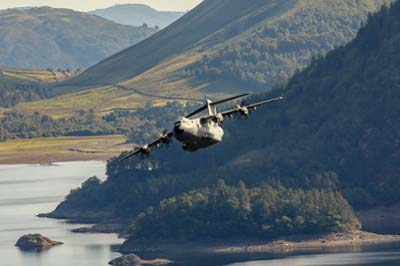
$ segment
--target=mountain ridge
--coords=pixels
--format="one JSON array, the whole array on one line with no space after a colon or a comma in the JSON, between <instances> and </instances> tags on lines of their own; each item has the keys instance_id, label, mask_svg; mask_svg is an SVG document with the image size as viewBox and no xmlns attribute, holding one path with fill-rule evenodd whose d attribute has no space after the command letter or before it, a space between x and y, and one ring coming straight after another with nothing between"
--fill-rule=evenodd
<instances>
[{"instance_id":1,"label":"mountain ridge","mask_svg":"<svg viewBox=\"0 0 400 266\"><path fill-rule=\"evenodd\" d=\"M154 27L159 26L157 27L163 28L169 25L173 22L180 18L186 12L172 11L159 11L147 5L141 4L119 4L106 8L93 10L88 12L90 14L97 15L113 21L120 24L127 25L136 26L140 26L145 23L149 26Z\"/></svg>"},{"instance_id":2,"label":"mountain ridge","mask_svg":"<svg viewBox=\"0 0 400 266\"><path fill-rule=\"evenodd\" d=\"M59 95L68 94L71 99L86 99L80 103L73 100L74 104L67 107L70 113L75 109L89 109L94 107L83 104L91 99L104 99L93 105L107 109L143 107L143 103L160 104L163 97L201 99L206 95L211 98L219 98L242 92L257 92L270 89L277 83L284 83L295 71L309 65L312 55L323 54L336 47L344 44L352 39L369 12L375 12L381 5L391 2L390 0L341 1L305 0L278 1L274 0L263 1L253 0L245 5L242 1L236 0L213 1L207 0L168 27L143 42L122 51L93 66L78 77L57 85L53 91ZM20 105L17 109L30 112L36 108L47 114L57 113L53 106L65 105L67 96L61 96L53 100ZM142 94L160 95L159 99L152 97L142 97L138 92ZM114 85L122 86L124 90L118 89Z\"/></svg>"},{"instance_id":3,"label":"mountain ridge","mask_svg":"<svg viewBox=\"0 0 400 266\"><path fill-rule=\"evenodd\" d=\"M140 41L157 31L151 28L124 26L99 17L68 9L59 9L47 7L38 7L21 10L9 9L0 11L0 37L3 41L0 47L0 65L10 67L43 69L50 68L85 68L116 52Z\"/></svg>"},{"instance_id":4,"label":"mountain ridge","mask_svg":"<svg viewBox=\"0 0 400 266\"><path fill-rule=\"evenodd\" d=\"M359 2L354 0L344 3L337 1L329 2L317 0L292 0L283 2L274 0L265 1L253 0L245 5L237 0L214 1L209 0L203 2L196 8L162 31L136 46L131 47L109 58L90 68L79 77L73 80L69 84L85 84L89 86L106 79L113 82L125 82L129 84L129 80L140 79L146 82L152 79L145 74L154 70L163 63L171 65L171 70L157 71L160 80L165 80L167 84L173 85L175 76L188 83L187 88L192 83L200 82L205 83L233 79L229 77L223 77L216 79L201 76L206 74L207 62L201 60L203 56L207 56L212 63L215 54L222 52L217 49L219 45L230 50L228 39L236 38L238 43L245 41L252 45L253 35L257 33L262 25L257 24L273 25L279 31L291 31L287 18L292 18L295 27L302 15L310 17L313 24L317 23L318 12L328 9L325 19L328 27L336 27L339 32L334 38L327 36L323 42L330 44L328 48L320 48L314 44L325 32L314 32L315 38L308 41L305 35L309 32L305 26L305 32L297 36L286 45L285 35L279 43L275 44L269 35L259 37L261 43L257 45L264 49L272 49L270 53L282 54L298 41L305 43L304 48L306 52L301 62L294 62L287 66L284 65L285 58L270 58L278 62L264 63L268 56L259 60L263 64L282 65L283 78L288 78L294 71L295 67L303 67L309 62L306 58L311 57L312 53L326 52L337 45L343 44L354 36L362 21L370 11L374 11L381 5L391 0L369 0L365 2ZM274 78L265 86L270 88L280 71L274 68L270 69L267 68L265 72L269 71ZM244 54L242 58L234 59L245 64L253 63L245 58L253 56ZM286 56L294 57L302 51L294 50ZM158 49L156 54L148 55L147 49ZM180 57L186 57L187 64L183 60L177 61L177 70L174 61ZM217 65L217 71L224 71L225 65ZM338 26L339 21L346 22L346 26ZM255 69L255 75L266 75ZM351 33L346 32L347 24L351 29ZM225 15L225 10L230 10L230 16ZM280 25L276 25L279 18L283 21ZM295 12L299 13L298 18L293 18ZM241 74L231 71L232 76ZM208 70L213 70L211 64ZM140 64L133 64L140 60ZM219 26L209 25L213 23ZM254 26L256 28L249 33ZM302 14L303 10L308 13ZM250 82L249 86L254 87ZM279 48L274 48L277 44Z\"/></svg>"},{"instance_id":5,"label":"mountain ridge","mask_svg":"<svg viewBox=\"0 0 400 266\"><path fill-rule=\"evenodd\" d=\"M104 60L98 64L88 69L82 77L78 77L77 82L90 85L90 82L95 82L91 77L94 73L104 75L100 82L105 80L120 81L142 73L159 63L166 58L188 49L195 43L210 33L215 31L222 25L228 24L236 19L247 10L252 8L254 4L261 4L256 0L250 0L244 10L239 0L224 0L220 1L206 0L197 7L189 12L183 17L162 31L143 42L120 52ZM227 3L231 5L230 12L230 16L220 16L217 14L222 14ZM118 67L114 64L130 68L118 72L109 70ZM162 42L162 48L158 49L158 54L150 54L150 52L158 48ZM137 66L131 63L140 59L142 66ZM125 56L132 51L132 56ZM196 34L183 34L194 32ZM213 15L209 16L211 10ZM198 20L196 24L191 23Z\"/></svg>"}]
</instances>

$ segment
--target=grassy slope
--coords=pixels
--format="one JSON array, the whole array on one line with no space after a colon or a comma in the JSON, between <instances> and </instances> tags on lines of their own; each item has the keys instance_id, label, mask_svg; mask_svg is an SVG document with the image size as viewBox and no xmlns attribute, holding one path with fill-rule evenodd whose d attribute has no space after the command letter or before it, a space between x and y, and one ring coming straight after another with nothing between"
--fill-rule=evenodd
<instances>
[{"instance_id":1,"label":"grassy slope","mask_svg":"<svg viewBox=\"0 0 400 266\"><path fill-rule=\"evenodd\" d=\"M18 104L17 111L32 112L38 111L42 114L47 114L57 118L59 117L72 116L77 114L81 110L94 109L95 111L100 113L113 108L134 108L139 107L137 103L144 99L139 97L123 90L110 86L105 86L103 87L95 88L71 94L65 95L55 98L27 103Z\"/></svg>"},{"instance_id":2,"label":"grassy slope","mask_svg":"<svg viewBox=\"0 0 400 266\"><path fill-rule=\"evenodd\" d=\"M39 70L17 69L0 67L0 106L4 109L0 109L0 113L3 113L9 107L24 101L38 100L47 97L44 95L51 95L51 92L47 88L47 84L56 80L54 78L55 74L46 70Z\"/></svg>"},{"instance_id":3,"label":"grassy slope","mask_svg":"<svg viewBox=\"0 0 400 266\"><path fill-rule=\"evenodd\" d=\"M94 108L99 112L113 108L128 108L142 107L148 100L155 104L161 104L171 100L181 100L186 97L190 100L202 100L205 94L217 97L222 97L230 93L222 91L218 92L206 90L213 86L234 87L234 84L214 83L198 83L191 80L183 79L179 73L184 67L200 59L202 55L197 49L192 50L200 41L203 47L212 43L213 46L235 36L228 27L226 31L220 30L236 21L244 20L251 25L265 19L265 13L258 17L258 13L251 15L255 9L259 11L260 7L268 8L272 7L273 11L266 11L273 13L273 18L277 13L282 14L289 10L297 1L292 0L283 5L276 0L263 1L257 0L250 0L243 9L243 2L236 0L212 1L208 0L163 31L154 35L147 40L117 54L92 67L82 75L55 88L59 94L67 94L54 99L46 100L18 105L16 109L22 111L38 111L56 116L67 115L73 115L77 110ZM106 86L111 83L120 83L125 89ZM163 96L167 98L147 97L137 91L156 96ZM231 12L229 16L224 15L228 4ZM218 33L217 38L211 38L210 35ZM129 78L136 74L135 78ZM85 89L81 88L86 85ZM140 64L136 63L140 60Z\"/></svg>"},{"instance_id":4,"label":"grassy slope","mask_svg":"<svg viewBox=\"0 0 400 266\"><path fill-rule=\"evenodd\" d=\"M130 148L128 145L124 144L126 139L125 137L117 135L111 136L89 137L71 137L49 138L30 139L18 140L11 140L0 144L0 163L42 163L60 161L83 160L93 160L91 159L105 160L121 152Z\"/></svg>"},{"instance_id":5,"label":"grassy slope","mask_svg":"<svg viewBox=\"0 0 400 266\"><path fill-rule=\"evenodd\" d=\"M124 80L142 73L152 68L166 59L173 56L177 55L194 47L196 43L224 27L246 15L253 10L255 10L262 6L267 2L280 2L276 0L263 1L259 0L251 0L247 1L245 6L241 0L222 0L218 1L210 0L206 0L196 8L164 30L154 35L142 42L138 44L104 60L86 71L83 75L72 81L72 83L90 85L107 82L115 82ZM226 14L226 9L229 5L229 14Z\"/></svg>"},{"instance_id":6,"label":"grassy slope","mask_svg":"<svg viewBox=\"0 0 400 266\"><path fill-rule=\"evenodd\" d=\"M171 96L173 100L179 98L202 99L206 95L217 98L243 91L252 91L251 87L223 79L213 80L202 80L186 76L184 72L185 68L202 59L204 55L212 57L221 49L235 43L239 43L243 40L251 40L256 32L261 28L271 25L279 25L288 21L300 19L295 15L305 9L320 8L321 10L332 4L315 0L292 0L283 2L274 0L265 1L255 0L246 3L245 9L242 2L238 0L210 1L204 2L198 7L170 26L146 40L111 57L94 66L76 78L69 81L54 89L61 94L68 93L72 94L49 100L28 104L21 104L17 109L27 111L39 110L45 113L59 115L63 114L72 115L77 110L94 108L99 112L113 108L132 108L143 106L148 100L155 104L161 104L171 99L163 99L141 95L141 91L156 96ZM367 10L375 11L378 5L389 0L366 0L360 3L347 2L333 3L333 8L344 11L347 17L359 15ZM335 32L328 32L320 38L332 38L332 36L340 36L340 43L351 38L355 33L355 29L346 38ZM107 88L106 84L117 83L124 85L124 89L118 88ZM229 4L229 16L224 15ZM321 52L317 48L314 52ZM294 37L305 38L298 35Z\"/></svg>"},{"instance_id":7,"label":"grassy slope","mask_svg":"<svg viewBox=\"0 0 400 266\"><path fill-rule=\"evenodd\" d=\"M202 58L203 54L212 55L219 48L227 46L232 42L248 39L262 26L276 23L280 21L289 21L295 14L304 8L309 9L318 8L322 10L326 8L343 11L346 16L352 16L365 11L375 11L379 5L389 0L366 0L356 4L352 1L348 3L339 2L332 4L319 0L294 0L284 1L270 0L266 1L256 0L247 1L245 5L241 1L235 0L214 1L210 0L204 2L175 23L144 41L113 56L97 64L69 83L82 84L93 86L93 84L125 81L132 78L148 81L153 87L158 86L157 82L151 83L151 77L157 76L165 81L173 83L176 76L182 77L179 72L186 66ZM165 68L161 71L154 71L154 68L159 69L162 62ZM151 76L141 74L151 71ZM354 35L357 29L354 29Z\"/></svg>"},{"instance_id":8,"label":"grassy slope","mask_svg":"<svg viewBox=\"0 0 400 266\"><path fill-rule=\"evenodd\" d=\"M5 79L10 80L8 81L14 80L15 83L22 83L43 82L54 82L54 76L52 72L45 70L22 69L11 68L1 67L0 70L1 70L3 74L0 78L0 81Z\"/></svg>"}]
</instances>

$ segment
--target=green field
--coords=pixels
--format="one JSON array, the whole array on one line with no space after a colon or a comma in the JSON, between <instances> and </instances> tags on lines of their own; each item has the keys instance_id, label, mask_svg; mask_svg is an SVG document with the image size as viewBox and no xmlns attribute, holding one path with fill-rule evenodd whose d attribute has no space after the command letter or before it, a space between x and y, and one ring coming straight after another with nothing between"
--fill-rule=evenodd
<instances>
[{"instance_id":1,"label":"green field","mask_svg":"<svg viewBox=\"0 0 400 266\"><path fill-rule=\"evenodd\" d=\"M40 70L24 69L6 68L2 67L0 70L3 74L0 78L0 80L4 79L8 79L10 80L14 79L14 81L19 82L24 82L22 81L29 82L54 82L54 73L47 70Z\"/></svg>"},{"instance_id":2,"label":"green field","mask_svg":"<svg viewBox=\"0 0 400 266\"><path fill-rule=\"evenodd\" d=\"M126 144L126 137L118 135L114 135L112 136L80 137L36 138L38 139L24 139L12 140L0 143L0 163L44 163L60 161L91 160L106 160L111 157L116 155L125 150L131 149L131 146Z\"/></svg>"}]
</instances>

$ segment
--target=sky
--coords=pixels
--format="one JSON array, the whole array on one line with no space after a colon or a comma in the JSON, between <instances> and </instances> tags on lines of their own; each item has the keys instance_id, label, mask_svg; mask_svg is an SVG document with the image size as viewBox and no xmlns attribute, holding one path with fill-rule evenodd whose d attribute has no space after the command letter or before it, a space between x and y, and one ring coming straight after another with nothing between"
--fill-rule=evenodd
<instances>
[{"instance_id":1,"label":"sky","mask_svg":"<svg viewBox=\"0 0 400 266\"><path fill-rule=\"evenodd\" d=\"M48 6L60 8L68 8L81 11L89 11L100 8L108 7L116 4L135 3L139 3L146 4L154 8L159 10L174 11L186 11L191 9L201 2L203 0L0 0L0 9L12 8L14 7L37 6Z\"/></svg>"}]
</instances>

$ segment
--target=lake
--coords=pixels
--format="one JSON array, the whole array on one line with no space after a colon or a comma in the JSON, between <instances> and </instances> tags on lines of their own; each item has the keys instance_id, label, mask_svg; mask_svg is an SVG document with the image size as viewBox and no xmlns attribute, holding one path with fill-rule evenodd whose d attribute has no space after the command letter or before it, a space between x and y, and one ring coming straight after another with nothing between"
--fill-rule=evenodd
<instances>
[{"instance_id":1,"label":"lake","mask_svg":"<svg viewBox=\"0 0 400 266\"><path fill-rule=\"evenodd\" d=\"M253 261L228 264L231 266L366 266L370 265L379 266L396 266L400 265L400 252L398 248L397 250L387 251L382 250L380 251L361 251L354 253L319 254L299 255L293 255L285 257L271 258L264 260L253 260ZM390 247L385 247L390 250Z\"/></svg>"},{"instance_id":2,"label":"lake","mask_svg":"<svg viewBox=\"0 0 400 266\"><path fill-rule=\"evenodd\" d=\"M95 175L101 178L105 178L105 162L74 162L72 163L58 163L53 166L31 165L0 165L0 266L67 266L107 265L107 262L120 254L111 251L111 246L122 242L116 235L104 234L74 234L68 230L81 226L68 224L63 221L35 217L39 213L48 212L54 209L70 190L77 187L87 178ZM40 254L23 252L14 246L19 237L29 233L40 233L52 239L64 242L64 245L56 247Z\"/></svg>"},{"instance_id":3,"label":"lake","mask_svg":"<svg viewBox=\"0 0 400 266\"><path fill-rule=\"evenodd\" d=\"M51 166L37 165L0 165L0 266L101 266L121 254L112 251L112 247L123 242L113 234L75 234L70 232L71 229L82 226L76 224L72 225L60 220L37 218L36 214L52 211L71 189L77 187L89 177L95 175L103 179L105 178L105 162L71 162L69 163L57 163ZM325 252L324 254L300 253L274 254L249 254L214 256L203 257L199 256L189 257L175 264L185 266L218 266L222 265L243 266L363 266L371 265L378 266L400 266L400 248L395 245L378 247L372 247L338 250L334 253ZM65 244L41 253L23 252L13 246L19 237L29 233L40 233L54 240L61 241ZM156 254L146 254L155 258L163 255Z\"/></svg>"}]
</instances>

